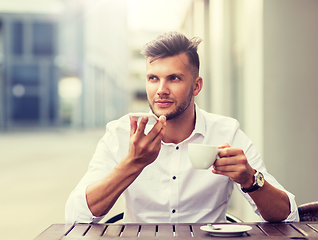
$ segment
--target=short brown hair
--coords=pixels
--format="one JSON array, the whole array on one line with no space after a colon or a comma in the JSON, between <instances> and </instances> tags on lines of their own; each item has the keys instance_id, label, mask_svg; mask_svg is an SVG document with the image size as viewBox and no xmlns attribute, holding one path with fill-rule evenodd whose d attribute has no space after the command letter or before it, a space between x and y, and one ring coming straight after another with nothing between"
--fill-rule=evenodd
<instances>
[{"instance_id":1,"label":"short brown hair","mask_svg":"<svg viewBox=\"0 0 318 240\"><path fill-rule=\"evenodd\" d=\"M190 64L196 68L198 75L200 65L199 56L197 52L197 48L202 40L196 37L189 40L187 37L180 33L176 32L169 32L159 36L154 40L146 44L142 49L141 54L148 58L149 57L153 57L152 62L160 58L163 58L178 55L182 53L186 53L189 59Z\"/></svg>"}]
</instances>

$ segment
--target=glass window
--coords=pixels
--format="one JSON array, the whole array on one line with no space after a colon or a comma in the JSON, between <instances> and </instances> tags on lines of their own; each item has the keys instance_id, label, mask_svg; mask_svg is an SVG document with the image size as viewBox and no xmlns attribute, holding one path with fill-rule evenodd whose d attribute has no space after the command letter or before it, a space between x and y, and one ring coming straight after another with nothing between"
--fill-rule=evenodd
<instances>
[{"instance_id":1,"label":"glass window","mask_svg":"<svg viewBox=\"0 0 318 240\"><path fill-rule=\"evenodd\" d=\"M25 85L35 85L39 84L39 67L36 65L14 65L16 66L12 66L11 71L12 80L12 84L18 83L22 83Z\"/></svg>"},{"instance_id":2,"label":"glass window","mask_svg":"<svg viewBox=\"0 0 318 240\"><path fill-rule=\"evenodd\" d=\"M32 43L33 54L36 56L50 56L54 55L54 38L55 40L54 25L51 23L46 23L36 22L34 23L33 24L33 45Z\"/></svg>"},{"instance_id":3,"label":"glass window","mask_svg":"<svg viewBox=\"0 0 318 240\"><path fill-rule=\"evenodd\" d=\"M13 116L12 116L14 120L38 120L40 116L40 110L39 112L40 106L40 102L39 97L24 97L20 98L13 98Z\"/></svg>"},{"instance_id":4,"label":"glass window","mask_svg":"<svg viewBox=\"0 0 318 240\"><path fill-rule=\"evenodd\" d=\"M23 26L22 22L13 22L12 25L12 33L11 40L12 44L11 46L12 54L15 55L22 55L23 53Z\"/></svg>"},{"instance_id":5,"label":"glass window","mask_svg":"<svg viewBox=\"0 0 318 240\"><path fill-rule=\"evenodd\" d=\"M4 44L3 41L2 24L1 18L0 20L0 64L1 64L3 59L1 58L5 57L2 55L4 54L3 51L4 53L3 44Z\"/></svg>"},{"instance_id":6,"label":"glass window","mask_svg":"<svg viewBox=\"0 0 318 240\"><path fill-rule=\"evenodd\" d=\"M55 81L57 72L57 69L53 66L50 67L49 84L49 118L52 122L56 119L57 115L58 104L57 103L58 96L57 95L57 85Z\"/></svg>"}]
</instances>

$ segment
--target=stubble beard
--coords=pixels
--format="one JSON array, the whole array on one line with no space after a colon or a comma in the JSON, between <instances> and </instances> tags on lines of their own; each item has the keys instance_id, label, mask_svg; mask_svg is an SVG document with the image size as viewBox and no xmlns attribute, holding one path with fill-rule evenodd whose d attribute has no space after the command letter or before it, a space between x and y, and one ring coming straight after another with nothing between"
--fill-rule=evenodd
<instances>
[{"instance_id":1,"label":"stubble beard","mask_svg":"<svg viewBox=\"0 0 318 240\"><path fill-rule=\"evenodd\" d=\"M182 104L178 106L178 102L177 101L173 99L174 104L176 105L176 109L171 112L166 114L165 116L167 121L170 120L174 119L180 116L187 110L191 103L193 97L192 92L193 94L193 88L191 88L191 89L186 100L187 101L182 102ZM155 112L153 108L151 103L150 102L148 97L148 103L151 110L157 117L160 117L160 115ZM170 99L168 98L164 98L164 97L160 99ZM153 105L155 101L156 100L153 100Z\"/></svg>"}]
</instances>

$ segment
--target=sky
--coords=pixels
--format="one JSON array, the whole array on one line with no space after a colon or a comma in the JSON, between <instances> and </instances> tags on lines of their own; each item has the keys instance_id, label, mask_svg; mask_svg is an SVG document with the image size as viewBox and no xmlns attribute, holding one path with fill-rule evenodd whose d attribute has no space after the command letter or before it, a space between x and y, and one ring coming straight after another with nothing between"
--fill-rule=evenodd
<instances>
[{"instance_id":1,"label":"sky","mask_svg":"<svg viewBox=\"0 0 318 240\"><path fill-rule=\"evenodd\" d=\"M0 0L0 11L10 11L25 12L29 12L36 11L54 13L59 12L63 10L63 3L62 5L63 0Z\"/></svg>"},{"instance_id":2,"label":"sky","mask_svg":"<svg viewBox=\"0 0 318 240\"><path fill-rule=\"evenodd\" d=\"M134 30L151 30L155 29L159 31L163 30L176 29L181 25L181 19L183 19L189 4L192 0L122 0L127 2L127 7L128 27ZM50 13L57 13L63 11L64 5L64 0L0 0L0 11L7 11L30 12L36 11ZM100 4L104 1L119 1L117 0L75 0L78 1L95 1L96 5Z\"/></svg>"},{"instance_id":3,"label":"sky","mask_svg":"<svg viewBox=\"0 0 318 240\"><path fill-rule=\"evenodd\" d=\"M176 29L180 26L181 22L184 18L184 15L189 4L191 0L128 0L128 12L130 21L128 22L130 28L138 30L151 30L155 29L160 31L161 30L166 30L167 26L172 29Z\"/></svg>"}]
</instances>

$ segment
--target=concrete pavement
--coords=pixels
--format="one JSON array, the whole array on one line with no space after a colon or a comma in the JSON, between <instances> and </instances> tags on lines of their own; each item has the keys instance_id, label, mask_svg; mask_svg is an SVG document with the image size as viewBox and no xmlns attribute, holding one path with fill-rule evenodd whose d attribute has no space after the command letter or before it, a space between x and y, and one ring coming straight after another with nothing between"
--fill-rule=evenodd
<instances>
[{"instance_id":1,"label":"concrete pavement","mask_svg":"<svg viewBox=\"0 0 318 240\"><path fill-rule=\"evenodd\" d=\"M50 129L52 130L31 131L4 133L0 133L0 204L0 211L1 215L0 224L1 239L12 240L29 240L33 239L53 223L64 223L64 207L69 194L84 174L98 142L104 133L104 129L85 131L58 129ZM121 199L106 217L110 216L122 210L122 202Z\"/></svg>"}]
</instances>

